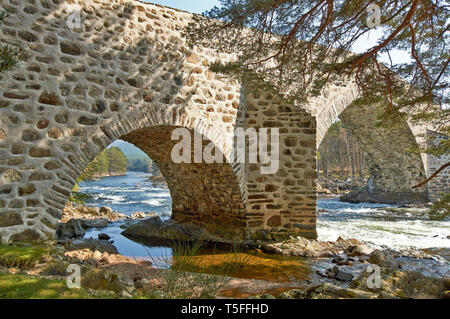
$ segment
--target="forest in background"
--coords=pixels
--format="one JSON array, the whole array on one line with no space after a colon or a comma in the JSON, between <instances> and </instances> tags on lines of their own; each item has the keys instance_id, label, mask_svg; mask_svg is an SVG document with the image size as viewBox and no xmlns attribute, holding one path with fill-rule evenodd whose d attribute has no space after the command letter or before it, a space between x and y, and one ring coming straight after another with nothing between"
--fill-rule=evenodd
<instances>
[{"instance_id":1,"label":"forest in background","mask_svg":"<svg viewBox=\"0 0 450 319\"><path fill-rule=\"evenodd\" d=\"M369 171L363 150L350 130L344 127L342 121L337 121L331 126L321 144L318 153L318 163L317 167L319 179L327 179L346 180L350 177L352 181L359 180L367 180L369 177Z\"/></svg>"},{"instance_id":2,"label":"forest in background","mask_svg":"<svg viewBox=\"0 0 450 319\"><path fill-rule=\"evenodd\" d=\"M121 150L120 148L114 146L101 152L88 166L83 174L85 178L82 179L88 179L94 177L98 177L114 175L121 175L126 173L127 169L128 162L127 158Z\"/></svg>"}]
</instances>

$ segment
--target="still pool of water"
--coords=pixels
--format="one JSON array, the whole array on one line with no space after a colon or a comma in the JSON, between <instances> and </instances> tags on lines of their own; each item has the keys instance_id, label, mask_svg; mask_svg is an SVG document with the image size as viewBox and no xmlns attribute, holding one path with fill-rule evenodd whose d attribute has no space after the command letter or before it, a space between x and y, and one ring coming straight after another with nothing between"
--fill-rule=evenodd
<instances>
[{"instance_id":1,"label":"still pool of water","mask_svg":"<svg viewBox=\"0 0 450 319\"><path fill-rule=\"evenodd\" d=\"M319 240L335 240L340 236L344 238L355 238L377 245L383 245L395 248L415 247L419 248L442 247L450 248L450 240L446 237L450 235L450 218L443 221L430 221L425 211L420 209L408 210L400 210L391 205L370 204L366 203L354 204L339 202L338 198L320 198L318 202L318 228ZM122 213L129 215L137 211L150 212L154 211L163 218L169 218L171 213L171 203L170 192L166 189L157 188L147 179L149 174L143 173L128 172L125 176L108 177L80 184L81 191L92 194L95 198L87 205L96 206L107 206ZM127 256L133 256L148 260L150 255L154 258L172 255L171 249L166 247L156 247L137 243L121 235L120 223L116 223L105 229L92 229L87 232L86 238L92 237L96 239L99 232L109 234L120 253Z\"/></svg>"}]
</instances>

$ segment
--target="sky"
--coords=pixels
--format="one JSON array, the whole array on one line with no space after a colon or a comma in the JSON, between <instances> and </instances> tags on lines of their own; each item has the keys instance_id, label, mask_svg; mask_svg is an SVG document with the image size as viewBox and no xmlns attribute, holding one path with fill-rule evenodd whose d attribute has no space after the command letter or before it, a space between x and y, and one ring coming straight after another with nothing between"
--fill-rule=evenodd
<instances>
[{"instance_id":1,"label":"sky","mask_svg":"<svg viewBox=\"0 0 450 319\"><path fill-rule=\"evenodd\" d=\"M215 5L219 5L219 0L142 0L140 1L158 4L190 12L195 13L201 13L207 10L212 9Z\"/></svg>"}]
</instances>

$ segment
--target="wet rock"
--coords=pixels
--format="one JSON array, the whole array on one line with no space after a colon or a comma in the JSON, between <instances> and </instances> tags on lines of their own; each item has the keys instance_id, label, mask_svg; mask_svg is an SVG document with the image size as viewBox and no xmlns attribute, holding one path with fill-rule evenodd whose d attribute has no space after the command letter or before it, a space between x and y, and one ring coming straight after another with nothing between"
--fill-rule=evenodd
<instances>
[{"instance_id":1,"label":"wet rock","mask_svg":"<svg viewBox=\"0 0 450 319\"><path fill-rule=\"evenodd\" d=\"M66 222L72 219L77 219L82 220L83 225L87 228L102 228L107 227L108 223L120 220L124 220L127 216L123 214L114 211L108 207L102 207L99 209L96 207L78 206L76 207L69 203L65 207L63 211L63 215L61 219L62 222Z\"/></svg>"},{"instance_id":2,"label":"wet rock","mask_svg":"<svg viewBox=\"0 0 450 319\"><path fill-rule=\"evenodd\" d=\"M320 257L335 257L345 251L356 256L365 253L370 253L372 250L367 246L358 240L353 238L347 239L338 238L335 242L323 242L315 240L311 240L301 237L297 237L282 242L263 245L263 250L270 253L274 253L286 255L296 256L311 257L315 258Z\"/></svg>"},{"instance_id":3,"label":"wet rock","mask_svg":"<svg viewBox=\"0 0 450 319\"><path fill-rule=\"evenodd\" d=\"M293 239L279 243L276 243L264 245L262 247L265 252L271 253L275 253L285 255L295 256L310 257L328 257L336 255L338 252L338 250L333 248L332 246L326 243L313 240L309 240L300 236L295 239Z\"/></svg>"},{"instance_id":4,"label":"wet rock","mask_svg":"<svg viewBox=\"0 0 450 319\"><path fill-rule=\"evenodd\" d=\"M360 276L354 280L349 284L348 288L353 289L357 289L375 292L380 295L377 297L387 296L391 296L395 298L434 299L440 298L445 290L442 278L432 278L415 271L407 271L389 268L380 268L380 288L369 288L367 283L372 280L372 272L365 272Z\"/></svg>"},{"instance_id":5,"label":"wet rock","mask_svg":"<svg viewBox=\"0 0 450 319\"><path fill-rule=\"evenodd\" d=\"M344 258L340 256L336 256L338 257L333 258L332 262L337 264L339 266L347 265L351 265L354 263L351 260Z\"/></svg>"},{"instance_id":6,"label":"wet rock","mask_svg":"<svg viewBox=\"0 0 450 319\"><path fill-rule=\"evenodd\" d=\"M358 289L343 288L329 283L325 283L325 284L309 288L301 294L298 294L298 299L343 299L341 298L350 299L374 299L378 298L378 295L374 293Z\"/></svg>"},{"instance_id":7,"label":"wet rock","mask_svg":"<svg viewBox=\"0 0 450 319\"><path fill-rule=\"evenodd\" d=\"M56 236L58 240L72 239L77 238L82 238L85 234L86 232L81 223L79 220L72 219L66 223L59 223L56 232Z\"/></svg>"},{"instance_id":8,"label":"wet rock","mask_svg":"<svg viewBox=\"0 0 450 319\"><path fill-rule=\"evenodd\" d=\"M157 215L156 212L136 212L130 215L130 219L142 219L155 216Z\"/></svg>"},{"instance_id":9,"label":"wet rock","mask_svg":"<svg viewBox=\"0 0 450 319\"><path fill-rule=\"evenodd\" d=\"M104 219L99 219L97 220L80 220L81 223L83 228L87 229L92 228L107 228L110 222L108 220Z\"/></svg>"},{"instance_id":10,"label":"wet rock","mask_svg":"<svg viewBox=\"0 0 450 319\"><path fill-rule=\"evenodd\" d=\"M98 233L98 239L101 240L108 240L112 238L108 235L104 233L100 233L99 235Z\"/></svg>"},{"instance_id":11,"label":"wet rock","mask_svg":"<svg viewBox=\"0 0 450 319\"><path fill-rule=\"evenodd\" d=\"M343 271L338 267L336 266L332 268L327 270L326 273L327 277L343 281L352 281L354 276L354 275L348 272Z\"/></svg>"},{"instance_id":12,"label":"wet rock","mask_svg":"<svg viewBox=\"0 0 450 319\"><path fill-rule=\"evenodd\" d=\"M384 252L380 250L374 250L370 255L368 260L371 264L375 264L381 267L393 268L397 268L399 263L395 261L394 257L387 252Z\"/></svg>"},{"instance_id":13,"label":"wet rock","mask_svg":"<svg viewBox=\"0 0 450 319\"><path fill-rule=\"evenodd\" d=\"M206 231L196 226L188 224L179 224L168 221L169 222L162 221L159 216L156 216L151 218L131 225L122 232L123 235L130 238L146 238L150 239L152 238L169 240L193 241L201 239L207 240L213 239Z\"/></svg>"},{"instance_id":14,"label":"wet rock","mask_svg":"<svg viewBox=\"0 0 450 319\"><path fill-rule=\"evenodd\" d=\"M419 204L427 203L428 199L426 193L408 192L369 192L365 186L364 188L351 192L341 196L340 201L344 202L355 203L367 202L367 203L390 204L394 204L402 205L410 203Z\"/></svg>"},{"instance_id":15,"label":"wet rock","mask_svg":"<svg viewBox=\"0 0 450 319\"><path fill-rule=\"evenodd\" d=\"M362 256L366 255L370 255L373 251L373 249L372 249L366 245L361 243L361 244L354 246L349 246L345 251L346 255L350 257Z\"/></svg>"},{"instance_id":16,"label":"wet rock","mask_svg":"<svg viewBox=\"0 0 450 319\"><path fill-rule=\"evenodd\" d=\"M66 246L66 250L71 251L87 249L93 252L97 250L103 253L108 253L109 255L118 254L120 254L119 253L116 248L111 242L104 240L98 240L93 238L90 238L86 239L76 240L65 245Z\"/></svg>"}]
</instances>

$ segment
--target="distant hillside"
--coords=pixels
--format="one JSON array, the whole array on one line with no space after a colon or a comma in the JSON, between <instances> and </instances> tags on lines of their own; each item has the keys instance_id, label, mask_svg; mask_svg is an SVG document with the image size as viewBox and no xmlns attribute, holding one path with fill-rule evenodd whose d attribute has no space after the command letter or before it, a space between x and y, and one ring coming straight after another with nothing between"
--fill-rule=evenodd
<instances>
[{"instance_id":1,"label":"distant hillside","mask_svg":"<svg viewBox=\"0 0 450 319\"><path fill-rule=\"evenodd\" d=\"M128 160L137 159L144 159L148 160L151 159L147 156L148 155L132 144L124 141L122 140L117 140L113 143L107 148L115 147L113 146L120 148L127 158Z\"/></svg>"},{"instance_id":2,"label":"distant hillside","mask_svg":"<svg viewBox=\"0 0 450 319\"><path fill-rule=\"evenodd\" d=\"M121 140L117 140L108 147L116 147L120 148L127 158L128 160L127 171L143 172L150 172L152 164L152 160L143 151L136 147L132 144Z\"/></svg>"}]
</instances>

